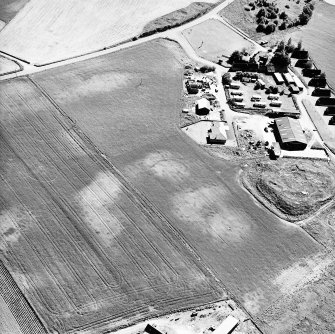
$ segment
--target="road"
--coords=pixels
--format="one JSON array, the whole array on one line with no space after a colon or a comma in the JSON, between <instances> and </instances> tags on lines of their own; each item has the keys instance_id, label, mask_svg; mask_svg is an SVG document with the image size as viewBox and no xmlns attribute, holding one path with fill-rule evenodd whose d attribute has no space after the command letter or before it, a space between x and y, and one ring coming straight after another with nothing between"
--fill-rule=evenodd
<instances>
[{"instance_id":1,"label":"road","mask_svg":"<svg viewBox=\"0 0 335 334\"><path fill-rule=\"evenodd\" d=\"M47 65L38 67L23 61L15 57L15 55L9 55L0 51L0 54L10 59L16 60L23 67L23 71L7 75L1 76L0 81L43 71L53 68L63 66L70 64L97 57L115 52L160 38L165 38L176 39L176 36L185 29L192 27L211 18L219 19L222 21L232 29L247 38L247 36L223 20L217 13L220 11L234 0L226 0L202 16L192 21L178 27L159 33L133 41L118 45L114 47L106 46L106 50L93 51L92 53L61 61ZM196 54L190 50L191 48L187 47L183 42L182 47L186 47L185 52L194 60L208 65L208 61L196 56ZM177 42L181 42L181 38L177 38ZM210 63L212 66L217 64ZM249 39L252 43L256 43Z\"/></svg>"}]
</instances>

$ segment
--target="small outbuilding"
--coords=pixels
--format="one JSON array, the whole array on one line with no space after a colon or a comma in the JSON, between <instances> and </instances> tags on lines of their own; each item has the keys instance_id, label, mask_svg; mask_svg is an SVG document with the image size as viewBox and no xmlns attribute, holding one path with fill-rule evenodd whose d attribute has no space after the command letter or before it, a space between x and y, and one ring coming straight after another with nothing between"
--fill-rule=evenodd
<instances>
[{"instance_id":1,"label":"small outbuilding","mask_svg":"<svg viewBox=\"0 0 335 334\"><path fill-rule=\"evenodd\" d=\"M307 145L307 140L305 135L300 124L299 120L288 117L283 117L275 120L275 125L276 134L278 138L280 145L282 149L291 151L296 150L304 150Z\"/></svg>"},{"instance_id":2,"label":"small outbuilding","mask_svg":"<svg viewBox=\"0 0 335 334\"><path fill-rule=\"evenodd\" d=\"M225 144L227 140L227 137L225 129L222 123L223 122L213 122L210 129L209 128L208 133L207 142L210 144Z\"/></svg>"},{"instance_id":3,"label":"small outbuilding","mask_svg":"<svg viewBox=\"0 0 335 334\"><path fill-rule=\"evenodd\" d=\"M284 73L283 76L285 81L287 85L294 84L294 80L291 74L289 73Z\"/></svg>"},{"instance_id":4,"label":"small outbuilding","mask_svg":"<svg viewBox=\"0 0 335 334\"><path fill-rule=\"evenodd\" d=\"M200 100L196 101L196 106L195 108L196 114L201 115L205 115L209 114L210 110L210 101L205 98L201 98Z\"/></svg>"},{"instance_id":5,"label":"small outbuilding","mask_svg":"<svg viewBox=\"0 0 335 334\"><path fill-rule=\"evenodd\" d=\"M284 82L284 80L281 73L277 72L273 74L275 80L277 84L283 84Z\"/></svg>"},{"instance_id":6,"label":"small outbuilding","mask_svg":"<svg viewBox=\"0 0 335 334\"><path fill-rule=\"evenodd\" d=\"M307 50L301 50L295 49L292 54L293 59L294 58L301 59L308 59L309 55Z\"/></svg>"}]
</instances>

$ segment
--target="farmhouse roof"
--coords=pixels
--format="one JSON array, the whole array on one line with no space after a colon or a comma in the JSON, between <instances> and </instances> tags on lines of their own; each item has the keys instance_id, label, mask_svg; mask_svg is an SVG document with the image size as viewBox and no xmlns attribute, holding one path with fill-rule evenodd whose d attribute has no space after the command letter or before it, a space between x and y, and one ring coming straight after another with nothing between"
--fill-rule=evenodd
<instances>
[{"instance_id":1,"label":"farmhouse roof","mask_svg":"<svg viewBox=\"0 0 335 334\"><path fill-rule=\"evenodd\" d=\"M199 110L200 109L204 109L202 108L209 109L210 109L210 103L206 98L202 98L198 100L197 100L196 104Z\"/></svg>"},{"instance_id":2,"label":"farmhouse roof","mask_svg":"<svg viewBox=\"0 0 335 334\"><path fill-rule=\"evenodd\" d=\"M279 134L283 143L285 143L294 142L294 141L307 144L307 141L302 129L300 123L297 119L295 119L288 117L284 117L276 119L276 123Z\"/></svg>"},{"instance_id":3,"label":"farmhouse roof","mask_svg":"<svg viewBox=\"0 0 335 334\"><path fill-rule=\"evenodd\" d=\"M223 130L222 128L218 122L213 122L209 131L208 132L209 138L212 140L226 140L227 138L224 128Z\"/></svg>"}]
</instances>

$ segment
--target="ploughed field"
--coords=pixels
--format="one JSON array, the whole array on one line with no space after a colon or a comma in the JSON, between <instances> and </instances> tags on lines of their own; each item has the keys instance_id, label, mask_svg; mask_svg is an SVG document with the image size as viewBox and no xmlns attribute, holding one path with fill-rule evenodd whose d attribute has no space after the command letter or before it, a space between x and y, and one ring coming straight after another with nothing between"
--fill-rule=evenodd
<instances>
[{"instance_id":1,"label":"ploughed field","mask_svg":"<svg viewBox=\"0 0 335 334\"><path fill-rule=\"evenodd\" d=\"M28 77L0 82L0 107L1 113L0 136L0 257L23 292L49 331L97 333L126 324L125 319L131 322L141 318L165 313L179 308L197 305L220 299L226 296L224 292L200 263L170 225L145 198L138 192L111 166L79 138L73 130L73 125ZM0 305L9 315L9 309L13 309L12 300L2 296L6 303L0 297ZM13 314L18 323L30 323L30 319L21 319L23 313ZM22 334L41 333L31 331L29 325L21 327Z\"/></svg>"},{"instance_id":2,"label":"ploughed field","mask_svg":"<svg viewBox=\"0 0 335 334\"><path fill-rule=\"evenodd\" d=\"M83 5L83 0L31 0L0 33L0 50L35 64L44 64L69 58L105 48L125 41L141 33L147 23L169 13L182 8L194 2L193 0L112 0L90 0ZM213 2L209 0L202 0L206 2Z\"/></svg>"},{"instance_id":3,"label":"ploughed field","mask_svg":"<svg viewBox=\"0 0 335 334\"><path fill-rule=\"evenodd\" d=\"M212 157L190 139L178 127L181 104L183 64L179 60L184 55L175 43L164 41L154 41L127 50L33 75L33 80L44 89L81 130L107 157L136 188L140 189L173 227L188 243L221 283L255 316L267 309L277 298L281 298L283 289L276 277L288 270L302 259L320 251L320 246L301 229L292 224L284 223L257 204L239 184L237 178L237 169L232 163Z\"/></svg>"}]
</instances>

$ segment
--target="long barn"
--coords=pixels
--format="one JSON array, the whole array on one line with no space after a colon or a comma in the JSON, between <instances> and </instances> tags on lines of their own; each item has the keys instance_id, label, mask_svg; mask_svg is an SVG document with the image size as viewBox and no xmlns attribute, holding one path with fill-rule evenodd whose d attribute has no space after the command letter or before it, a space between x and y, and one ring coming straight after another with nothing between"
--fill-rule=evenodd
<instances>
[{"instance_id":1,"label":"long barn","mask_svg":"<svg viewBox=\"0 0 335 334\"><path fill-rule=\"evenodd\" d=\"M275 126L277 136L280 143L281 148L285 150L304 150L307 145L307 140L305 135L301 127L299 120L288 117L283 117L275 120L276 128Z\"/></svg>"}]
</instances>

